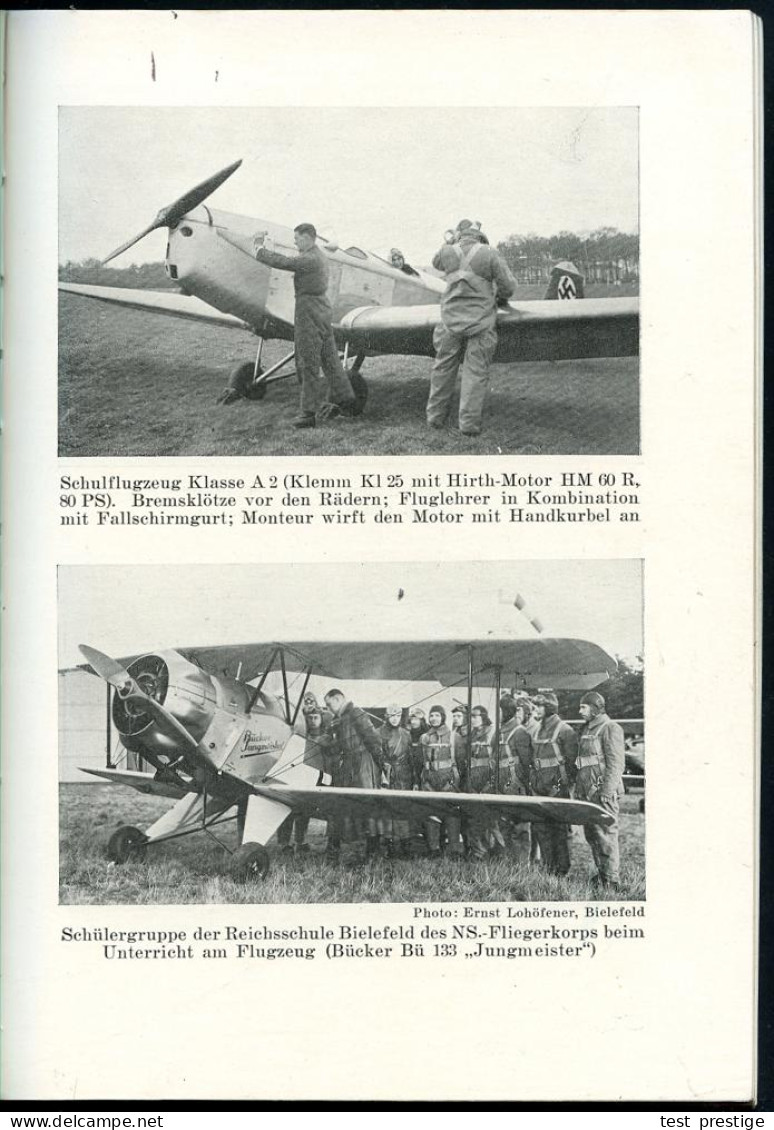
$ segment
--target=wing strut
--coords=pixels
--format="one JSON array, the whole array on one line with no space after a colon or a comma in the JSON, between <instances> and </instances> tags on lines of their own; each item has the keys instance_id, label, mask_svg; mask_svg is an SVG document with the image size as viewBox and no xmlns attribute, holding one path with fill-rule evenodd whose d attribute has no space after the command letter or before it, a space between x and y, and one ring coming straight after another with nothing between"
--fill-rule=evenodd
<instances>
[{"instance_id":1,"label":"wing strut","mask_svg":"<svg viewBox=\"0 0 774 1130\"><path fill-rule=\"evenodd\" d=\"M114 768L111 755L112 749L112 708L111 684L106 682L106 768L110 769Z\"/></svg>"},{"instance_id":2,"label":"wing strut","mask_svg":"<svg viewBox=\"0 0 774 1130\"><path fill-rule=\"evenodd\" d=\"M500 736L500 705L501 683L501 668L499 665L495 667L495 678L494 682L495 696L494 710L495 714L494 751L495 764L494 783L494 793L499 793Z\"/></svg>"},{"instance_id":3,"label":"wing strut","mask_svg":"<svg viewBox=\"0 0 774 1130\"><path fill-rule=\"evenodd\" d=\"M300 711L304 696L308 686L312 671L311 667L306 669L304 681L299 695L293 715L291 724L294 728Z\"/></svg>"},{"instance_id":4,"label":"wing strut","mask_svg":"<svg viewBox=\"0 0 774 1130\"><path fill-rule=\"evenodd\" d=\"M275 659L279 649L275 647L271 654L269 662L261 676L247 707L247 713L250 714L262 690L268 676L273 669Z\"/></svg>"},{"instance_id":5,"label":"wing strut","mask_svg":"<svg viewBox=\"0 0 774 1130\"><path fill-rule=\"evenodd\" d=\"M291 716L289 696L289 691L285 658L284 649L280 648L279 650L281 674L282 676L285 710L286 720L289 725L291 725Z\"/></svg>"},{"instance_id":6,"label":"wing strut","mask_svg":"<svg viewBox=\"0 0 774 1130\"><path fill-rule=\"evenodd\" d=\"M467 685L468 692L467 701L466 767L467 779L470 780L472 749L472 703L474 668L473 660L474 652L473 645L468 645L468 662Z\"/></svg>"}]
</instances>

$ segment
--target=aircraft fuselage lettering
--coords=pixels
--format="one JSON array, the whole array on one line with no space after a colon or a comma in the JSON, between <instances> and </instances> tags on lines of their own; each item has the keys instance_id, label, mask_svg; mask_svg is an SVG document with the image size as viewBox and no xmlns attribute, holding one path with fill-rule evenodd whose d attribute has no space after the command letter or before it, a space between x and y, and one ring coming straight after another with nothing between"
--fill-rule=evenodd
<instances>
[{"instance_id":1,"label":"aircraft fuselage lettering","mask_svg":"<svg viewBox=\"0 0 774 1130\"><path fill-rule=\"evenodd\" d=\"M265 732L246 730L242 736L241 749L242 753L259 754L278 752L284 747L284 742L278 740Z\"/></svg>"}]
</instances>

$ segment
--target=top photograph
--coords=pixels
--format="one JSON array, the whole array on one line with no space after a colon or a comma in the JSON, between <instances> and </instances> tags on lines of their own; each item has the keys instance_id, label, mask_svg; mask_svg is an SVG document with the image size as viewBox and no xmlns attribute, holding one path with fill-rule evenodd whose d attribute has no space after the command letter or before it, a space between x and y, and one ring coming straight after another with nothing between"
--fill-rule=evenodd
<instances>
[{"instance_id":1,"label":"top photograph","mask_svg":"<svg viewBox=\"0 0 774 1130\"><path fill-rule=\"evenodd\" d=\"M73 457L135 456L634 455L640 452L639 327L639 132L637 107L321 108L79 107L59 108L59 455Z\"/></svg>"}]
</instances>

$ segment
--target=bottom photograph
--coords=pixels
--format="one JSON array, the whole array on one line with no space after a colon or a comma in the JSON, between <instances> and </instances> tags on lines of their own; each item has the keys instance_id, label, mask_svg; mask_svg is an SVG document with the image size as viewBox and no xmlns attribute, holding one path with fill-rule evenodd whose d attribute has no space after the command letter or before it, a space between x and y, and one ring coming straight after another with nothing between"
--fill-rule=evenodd
<instances>
[{"instance_id":1,"label":"bottom photograph","mask_svg":"<svg viewBox=\"0 0 774 1130\"><path fill-rule=\"evenodd\" d=\"M641 560L533 560L493 562L232 565L62 566L59 570L59 666L60 902L70 904L433 902L643 900L645 896L643 585Z\"/></svg>"}]
</instances>

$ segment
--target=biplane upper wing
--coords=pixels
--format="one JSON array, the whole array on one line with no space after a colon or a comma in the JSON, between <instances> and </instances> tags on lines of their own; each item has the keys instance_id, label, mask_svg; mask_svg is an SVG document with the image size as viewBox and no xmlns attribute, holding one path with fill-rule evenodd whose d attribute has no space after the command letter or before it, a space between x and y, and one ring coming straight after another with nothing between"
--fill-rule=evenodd
<instances>
[{"instance_id":1,"label":"biplane upper wing","mask_svg":"<svg viewBox=\"0 0 774 1130\"><path fill-rule=\"evenodd\" d=\"M507 815L526 821L548 821L556 823L609 825L614 818L598 805L585 801L547 797L378 789L366 789L331 787L295 788L276 783L270 786L260 785L253 786L254 792L310 816L326 820L349 816L366 818L388 815L394 818L411 819L443 818L451 814L480 818L484 812L494 816Z\"/></svg>"},{"instance_id":2,"label":"biplane upper wing","mask_svg":"<svg viewBox=\"0 0 774 1130\"><path fill-rule=\"evenodd\" d=\"M471 647L477 675L500 667L506 679L515 676L523 685L531 687L549 686L555 689L587 690L599 685L616 672L618 663L598 645L586 640L566 638L538 637L533 639L505 639L414 641L289 641L175 648L179 654L210 673L236 677L248 682L270 668L273 656L281 649L289 666L342 681L375 680L410 682L435 681L450 686L466 678ZM139 653L117 659L126 668L139 657ZM88 664L78 668L96 673Z\"/></svg>"},{"instance_id":3,"label":"biplane upper wing","mask_svg":"<svg viewBox=\"0 0 774 1130\"><path fill-rule=\"evenodd\" d=\"M207 322L239 329L251 329L247 324L235 316L220 311L198 298L173 291L159 291L68 283L59 283L59 289L64 292L80 295L106 302L191 320Z\"/></svg>"},{"instance_id":4,"label":"biplane upper wing","mask_svg":"<svg viewBox=\"0 0 774 1130\"><path fill-rule=\"evenodd\" d=\"M550 361L599 357L637 356L639 348L639 300L635 298L608 298L571 301L538 301L512 302L497 311L498 345L494 359L498 362ZM440 305L431 304L414 306L371 306L352 309L342 317L341 326L355 350L364 352L401 353L434 356L433 331L440 321Z\"/></svg>"},{"instance_id":5,"label":"biplane upper wing","mask_svg":"<svg viewBox=\"0 0 774 1130\"><path fill-rule=\"evenodd\" d=\"M472 648L476 674L500 667L505 678L515 677L526 686L589 690L609 678L617 669L617 662L600 647L590 641L566 638L537 637L525 639L444 640L436 641L282 641L254 644L175 649L183 656L211 672L232 675L241 667L241 677L246 681L267 670L278 648L284 653L286 664L306 670L335 679L356 681L363 679L408 682L435 681L450 686L466 678ZM127 665L134 656L120 661Z\"/></svg>"}]
</instances>

